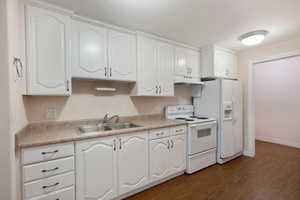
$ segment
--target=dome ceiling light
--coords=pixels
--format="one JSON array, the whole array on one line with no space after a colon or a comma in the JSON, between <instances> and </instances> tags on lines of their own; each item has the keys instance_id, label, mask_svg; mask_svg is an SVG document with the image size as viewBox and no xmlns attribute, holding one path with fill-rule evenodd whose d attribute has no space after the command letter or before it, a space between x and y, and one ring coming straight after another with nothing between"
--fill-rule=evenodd
<instances>
[{"instance_id":1,"label":"dome ceiling light","mask_svg":"<svg viewBox=\"0 0 300 200\"><path fill-rule=\"evenodd\" d=\"M265 38L265 37L269 32L265 30L256 30L258 31L254 31L246 33L242 35L238 38L243 44L247 46L251 46L259 44L263 42Z\"/></svg>"}]
</instances>

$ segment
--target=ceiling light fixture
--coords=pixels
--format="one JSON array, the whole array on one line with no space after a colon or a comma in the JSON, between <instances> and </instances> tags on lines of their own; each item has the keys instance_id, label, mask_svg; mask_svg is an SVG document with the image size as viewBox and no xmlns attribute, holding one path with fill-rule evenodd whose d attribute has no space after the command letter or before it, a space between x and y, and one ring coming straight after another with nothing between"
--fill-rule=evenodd
<instances>
[{"instance_id":1,"label":"ceiling light fixture","mask_svg":"<svg viewBox=\"0 0 300 200\"><path fill-rule=\"evenodd\" d=\"M251 46L259 44L264 41L265 37L269 32L265 30L256 30L258 31L254 31L246 33L242 35L238 38L243 44L247 46Z\"/></svg>"}]
</instances>

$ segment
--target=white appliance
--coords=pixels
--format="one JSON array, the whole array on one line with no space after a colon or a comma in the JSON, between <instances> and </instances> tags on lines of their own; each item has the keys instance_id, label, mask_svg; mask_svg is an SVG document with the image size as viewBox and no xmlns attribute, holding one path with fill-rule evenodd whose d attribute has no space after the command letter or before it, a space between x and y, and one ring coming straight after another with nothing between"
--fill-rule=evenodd
<instances>
[{"instance_id":1,"label":"white appliance","mask_svg":"<svg viewBox=\"0 0 300 200\"><path fill-rule=\"evenodd\" d=\"M194 97L194 103L195 115L199 116L203 115L215 118L218 120L218 137L217 160L218 163L222 164L239 156L242 155L243 147L243 141L242 118L242 91L241 86L239 81L235 79L215 79L213 80L207 80L204 87L202 89L200 97Z\"/></svg>"},{"instance_id":2,"label":"white appliance","mask_svg":"<svg viewBox=\"0 0 300 200\"><path fill-rule=\"evenodd\" d=\"M168 106L165 113L167 119L179 120L183 120L187 122L187 164L186 173L190 174L216 163L216 157L217 135L217 123L215 119L206 117L194 116L194 107L191 105L185 105L183 106Z\"/></svg>"}]
</instances>

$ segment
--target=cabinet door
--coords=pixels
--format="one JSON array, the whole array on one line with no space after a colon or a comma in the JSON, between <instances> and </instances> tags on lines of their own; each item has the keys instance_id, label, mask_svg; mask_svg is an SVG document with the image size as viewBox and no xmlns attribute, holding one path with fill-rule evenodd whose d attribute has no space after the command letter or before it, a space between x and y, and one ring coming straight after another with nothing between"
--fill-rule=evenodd
<instances>
[{"instance_id":1,"label":"cabinet door","mask_svg":"<svg viewBox=\"0 0 300 200\"><path fill-rule=\"evenodd\" d=\"M73 54L72 58L73 60L72 73L73 77L82 78L100 79L104 79L108 78L108 72L106 71L108 66L107 51L107 30L103 28L80 22L74 22L73 31Z\"/></svg>"},{"instance_id":2,"label":"cabinet door","mask_svg":"<svg viewBox=\"0 0 300 200\"><path fill-rule=\"evenodd\" d=\"M145 37L139 36L138 39L138 76L137 75L138 81L138 95L152 96L156 96L157 94L158 79L157 76L158 72L157 61L157 43L155 40Z\"/></svg>"},{"instance_id":3,"label":"cabinet door","mask_svg":"<svg viewBox=\"0 0 300 200\"><path fill-rule=\"evenodd\" d=\"M176 75L186 76L187 74L187 59L186 49L185 49L181 47L175 47L175 70L174 70Z\"/></svg>"},{"instance_id":4,"label":"cabinet door","mask_svg":"<svg viewBox=\"0 0 300 200\"><path fill-rule=\"evenodd\" d=\"M114 146L115 139L111 138L106 139L98 139L90 141L76 143L76 184L77 200L91 200L89 199L106 200L111 199L115 197L117 192L117 178L116 157L115 144Z\"/></svg>"},{"instance_id":5,"label":"cabinet door","mask_svg":"<svg viewBox=\"0 0 300 200\"><path fill-rule=\"evenodd\" d=\"M110 79L116 80L129 81L136 81L136 62L137 64L136 56L137 52L136 51L136 36L132 35L110 30L109 33L109 73Z\"/></svg>"},{"instance_id":6,"label":"cabinet door","mask_svg":"<svg viewBox=\"0 0 300 200\"><path fill-rule=\"evenodd\" d=\"M118 138L119 142L118 151L118 169L119 181L118 185L119 191L119 195L126 193L133 190L141 187L148 183L148 134L147 132L141 133L120 137Z\"/></svg>"},{"instance_id":7,"label":"cabinet door","mask_svg":"<svg viewBox=\"0 0 300 200\"><path fill-rule=\"evenodd\" d=\"M214 54L214 64L213 69L214 67L214 75L218 77L226 77L226 67L228 60L227 62L227 57L223 50L215 49Z\"/></svg>"},{"instance_id":8,"label":"cabinet door","mask_svg":"<svg viewBox=\"0 0 300 200\"><path fill-rule=\"evenodd\" d=\"M188 76L190 76L194 78L200 78L200 53L196 51L190 50L188 50L188 57L187 66Z\"/></svg>"},{"instance_id":9,"label":"cabinet door","mask_svg":"<svg viewBox=\"0 0 300 200\"><path fill-rule=\"evenodd\" d=\"M162 96L174 96L174 47L166 43L160 42L158 44L158 65L159 71L158 75L159 81L159 95Z\"/></svg>"},{"instance_id":10,"label":"cabinet door","mask_svg":"<svg viewBox=\"0 0 300 200\"><path fill-rule=\"evenodd\" d=\"M62 15L38 8L28 6L27 9L26 24L27 50L28 72L27 76L28 90L28 94L33 95L70 95L70 78L69 74L70 58L70 53L71 21L69 17Z\"/></svg>"},{"instance_id":11,"label":"cabinet door","mask_svg":"<svg viewBox=\"0 0 300 200\"><path fill-rule=\"evenodd\" d=\"M169 175L169 164L170 148L170 144L169 137L166 138L158 139L150 141L150 180L152 181L156 181L166 177Z\"/></svg>"},{"instance_id":12,"label":"cabinet door","mask_svg":"<svg viewBox=\"0 0 300 200\"><path fill-rule=\"evenodd\" d=\"M179 172L184 170L186 166L186 144L185 135L178 135L176 136L172 136L170 137L171 145L170 164L170 173L175 174L173 173Z\"/></svg>"}]
</instances>

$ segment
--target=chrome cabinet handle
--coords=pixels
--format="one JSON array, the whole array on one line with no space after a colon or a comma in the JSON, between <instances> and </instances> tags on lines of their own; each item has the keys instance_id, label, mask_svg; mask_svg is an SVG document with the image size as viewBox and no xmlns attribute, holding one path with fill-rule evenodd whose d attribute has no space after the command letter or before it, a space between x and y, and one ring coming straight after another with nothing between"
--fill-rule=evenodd
<instances>
[{"instance_id":1,"label":"chrome cabinet handle","mask_svg":"<svg viewBox=\"0 0 300 200\"><path fill-rule=\"evenodd\" d=\"M120 137L119 140L119 144L120 142L119 147L120 151L122 148L122 142Z\"/></svg>"},{"instance_id":2,"label":"chrome cabinet handle","mask_svg":"<svg viewBox=\"0 0 300 200\"><path fill-rule=\"evenodd\" d=\"M103 68L105 69L105 78L107 75L107 67Z\"/></svg>"},{"instance_id":3,"label":"chrome cabinet handle","mask_svg":"<svg viewBox=\"0 0 300 200\"><path fill-rule=\"evenodd\" d=\"M160 85L159 88L160 88L159 93L161 94L162 93L162 89Z\"/></svg>"},{"instance_id":4,"label":"chrome cabinet handle","mask_svg":"<svg viewBox=\"0 0 300 200\"><path fill-rule=\"evenodd\" d=\"M174 146L174 143L172 139L171 141L171 148L175 147Z\"/></svg>"},{"instance_id":5,"label":"chrome cabinet handle","mask_svg":"<svg viewBox=\"0 0 300 200\"><path fill-rule=\"evenodd\" d=\"M165 134L162 132L158 133L155 134L158 136L163 136Z\"/></svg>"},{"instance_id":6,"label":"chrome cabinet handle","mask_svg":"<svg viewBox=\"0 0 300 200\"><path fill-rule=\"evenodd\" d=\"M60 184L59 182L54 183L56 184L46 186L42 186L43 189L54 187Z\"/></svg>"},{"instance_id":7,"label":"chrome cabinet handle","mask_svg":"<svg viewBox=\"0 0 300 200\"><path fill-rule=\"evenodd\" d=\"M176 132L183 132L183 129L177 129Z\"/></svg>"},{"instance_id":8,"label":"chrome cabinet handle","mask_svg":"<svg viewBox=\"0 0 300 200\"><path fill-rule=\"evenodd\" d=\"M168 142L167 148L170 149L170 141L168 139L167 144Z\"/></svg>"},{"instance_id":9,"label":"chrome cabinet handle","mask_svg":"<svg viewBox=\"0 0 300 200\"><path fill-rule=\"evenodd\" d=\"M55 168L47 170L41 170L43 173L48 172L55 171L59 169L59 167L55 167Z\"/></svg>"},{"instance_id":10,"label":"chrome cabinet handle","mask_svg":"<svg viewBox=\"0 0 300 200\"><path fill-rule=\"evenodd\" d=\"M70 89L69 84L69 80L68 79L66 84L67 86L67 90L69 93Z\"/></svg>"},{"instance_id":11,"label":"chrome cabinet handle","mask_svg":"<svg viewBox=\"0 0 300 200\"><path fill-rule=\"evenodd\" d=\"M112 68L110 68L110 77L112 77Z\"/></svg>"},{"instance_id":12,"label":"chrome cabinet handle","mask_svg":"<svg viewBox=\"0 0 300 200\"><path fill-rule=\"evenodd\" d=\"M55 151L42 152L41 153L42 155L51 154L58 153L60 151L58 150L53 150Z\"/></svg>"},{"instance_id":13,"label":"chrome cabinet handle","mask_svg":"<svg viewBox=\"0 0 300 200\"><path fill-rule=\"evenodd\" d=\"M113 150L116 151L116 140L114 138L113 144L114 142L113 146Z\"/></svg>"},{"instance_id":14,"label":"chrome cabinet handle","mask_svg":"<svg viewBox=\"0 0 300 200\"><path fill-rule=\"evenodd\" d=\"M158 86L154 86L156 87L156 94L158 94Z\"/></svg>"}]
</instances>

